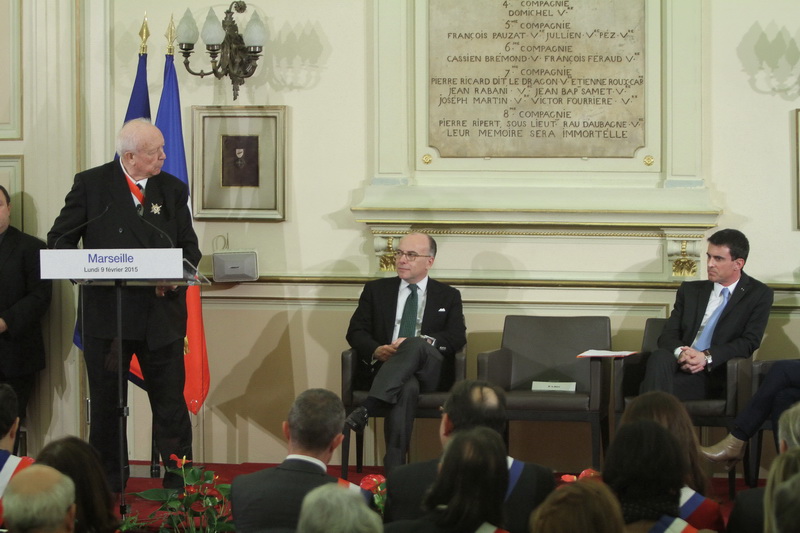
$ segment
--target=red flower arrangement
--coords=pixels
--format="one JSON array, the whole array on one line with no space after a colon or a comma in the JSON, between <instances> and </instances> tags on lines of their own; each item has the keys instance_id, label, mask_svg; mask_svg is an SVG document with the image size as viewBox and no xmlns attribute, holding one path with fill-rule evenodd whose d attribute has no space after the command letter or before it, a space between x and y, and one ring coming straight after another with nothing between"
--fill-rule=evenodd
<instances>
[{"instance_id":1,"label":"red flower arrangement","mask_svg":"<svg viewBox=\"0 0 800 533\"><path fill-rule=\"evenodd\" d=\"M373 500L378 511L383 515L386 501L386 484L384 476L372 474L363 477L359 485L361 489L371 492L373 496Z\"/></svg>"},{"instance_id":2,"label":"red flower arrangement","mask_svg":"<svg viewBox=\"0 0 800 533\"><path fill-rule=\"evenodd\" d=\"M180 476L184 482L183 490L156 488L134 494L146 500L161 502L161 506L145 520L136 516L128 518L120 529L124 531L128 529L157 527L160 532L182 531L188 533L203 533L235 531L229 498L230 494L230 484L218 484L219 476L198 466L186 467L192 461L185 458L179 458L174 454L169 458L176 462L177 468L167 470Z\"/></svg>"}]
</instances>

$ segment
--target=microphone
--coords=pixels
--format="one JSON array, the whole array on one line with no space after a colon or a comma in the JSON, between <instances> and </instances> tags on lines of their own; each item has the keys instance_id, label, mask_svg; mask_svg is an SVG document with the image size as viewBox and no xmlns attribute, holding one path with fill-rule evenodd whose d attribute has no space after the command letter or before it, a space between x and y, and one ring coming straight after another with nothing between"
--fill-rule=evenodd
<instances>
[{"instance_id":1,"label":"microphone","mask_svg":"<svg viewBox=\"0 0 800 533\"><path fill-rule=\"evenodd\" d=\"M75 232L85 227L94 222L106 214L110 210L111 203L109 203L102 212L98 215L75 227L63 233L57 238L52 247L52 249L58 249L58 245L61 239L67 235Z\"/></svg>"},{"instance_id":2,"label":"microphone","mask_svg":"<svg viewBox=\"0 0 800 533\"><path fill-rule=\"evenodd\" d=\"M158 231L160 235L167 239L169 243L171 248L175 248L174 243L168 234L160 228L150 222L142 216L139 218L148 225Z\"/></svg>"}]
</instances>

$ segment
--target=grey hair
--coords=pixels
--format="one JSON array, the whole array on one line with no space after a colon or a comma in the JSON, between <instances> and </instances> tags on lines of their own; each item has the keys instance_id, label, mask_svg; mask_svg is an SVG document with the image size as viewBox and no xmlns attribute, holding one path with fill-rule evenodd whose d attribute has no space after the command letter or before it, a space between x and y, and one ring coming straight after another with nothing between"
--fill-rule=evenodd
<instances>
[{"instance_id":1,"label":"grey hair","mask_svg":"<svg viewBox=\"0 0 800 533\"><path fill-rule=\"evenodd\" d=\"M378 514L367 506L364 497L360 494L342 487L335 483L328 483L314 489L305 496L302 505L297 529L297 533L381 533L383 529L382 522Z\"/></svg>"},{"instance_id":2,"label":"grey hair","mask_svg":"<svg viewBox=\"0 0 800 533\"><path fill-rule=\"evenodd\" d=\"M297 397L289 412L287 420L292 441L306 451L320 451L326 449L337 435L341 434L345 419L345 410L341 399L334 393L326 389L317 388L306 390Z\"/></svg>"},{"instance_id":3,"label":"grey hair","mask_svg":"<svg viewBox=\"0 0 800 533\"><path fill-rule=\"evenodd\" d=\"M800 506L797 505L797 495L800 494L800 474L796 474L776 487L773 499L773 529L774 533L788 533L796 531L797 525L800 524Z\"/></svg>"},{"instance_id":4,"label":"grey hair","mask_svg":"<svg viewBox=\"0 0 800 533\"><path fill-rule=\"evenodd\" d=\"M779 419L778 437L779 441L785 441L787 445L788 449L800 448L800 401L782 413Z\"/></svg>"},{"instance_id":5,"label":"grey hair","mask_svg":"<svg viewBox=\"0 0 800 533\"><path fill-rule=\"evenodd\" d=\"M23 533L34 530L41 530L46 531L58 528L62 524L69 509L75 502L75 489L74 482L67 476L59 472L59 478L48 490L32 491L20 491L16 489L14 483L10 483L4 492L2 500L5 525L12 531ZM52 468L42 465L33 465L28 468Z\"/></svg>"},{"instance_id":6,"label":"grey hair","mask_svg":"<svg viewBox=\"0 0 800 533\"><path fill-rule=\"evenodd\" d=\"M139 127L128 127L134 125L140 126L141 124L152 125L152 122L147 118L137 118L129 121L124 124L117 135L115 148L118 156L121 157L128 152L136 152L138 148L138 134Z\"/></svg>"}]
</instances>

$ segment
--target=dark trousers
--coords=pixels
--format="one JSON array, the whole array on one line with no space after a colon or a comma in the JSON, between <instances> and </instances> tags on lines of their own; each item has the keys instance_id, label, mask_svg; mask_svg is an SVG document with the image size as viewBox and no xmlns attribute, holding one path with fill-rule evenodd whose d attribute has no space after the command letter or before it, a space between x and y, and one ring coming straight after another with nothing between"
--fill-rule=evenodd
<instances>
[{"instance_id":1,"label":"dark trousers","mask_svg":"<svg viewBox=\"0 0 800 533\"><path fill-rule=\"evenodd\" d=\"M800 360L787 360L783 361L776 361L771 367L756 393L747 406L735 419L733 435L743 441L753 437L765 421L771 418L776 434L778 429L778 419L782 413L800 399Z\"/></svg>"},{"instance_id":2,"label":"dark trousers","mask_svg":"<svg viewBox=\"0 0 800 533\"><path fill-rule=\"evenodd\" d=\"M132 354L136 353L143 375L153 416L153 428L155 440L165 466L175 468L175 462L169 459L173 453L178 457L192 459L192 435L191 424L183 393L185 378L183 354L183 340L181 339L156 350L149 350L145 341L122 341L123 393L127 399L127 379ZM84 337L84 354L88 376L91 402L90 411L90 443L99 451L110 487L114 492L122 490L128 477L127 438L125 429L122 436L124 445L122 464L120 458L120 428L118 382L118 343L109 339ZM164 481L170 480L170 486L176 486L174 474L167 474ZM124 466L125 472L121 473L120 466Z\"/></svg>"},{"instance_id":3,"label":"dark trousers","mask_svg":"<svg viewBox=\"0 0 800 533\"><path fill-rule=\"evenodd\" d=\"M385 362L374 376L369 395L392 405L385 419L384 428L386 447L384 463L387 472L395 467L405 463L407 453L413 428L414 418L420 392L434 392L438 386L444 357L421 337L406 339L399 347L396 353Z\"/></svg>"},{"instance_id":4,"label":"dark trousers","mask_svg":"<svg viewBox=\"0 0 800 533\"><path fill-rule=\"evenodd\" d=\"M678 365L674 353L663 349L658 349L649 354L646 365L645 376L640 387L640 393L658 390L672 394L683 401L698 400L706 399L709 386L709 373L704 371L693 374L682 371Z\"/></svg>"}]
</instances>

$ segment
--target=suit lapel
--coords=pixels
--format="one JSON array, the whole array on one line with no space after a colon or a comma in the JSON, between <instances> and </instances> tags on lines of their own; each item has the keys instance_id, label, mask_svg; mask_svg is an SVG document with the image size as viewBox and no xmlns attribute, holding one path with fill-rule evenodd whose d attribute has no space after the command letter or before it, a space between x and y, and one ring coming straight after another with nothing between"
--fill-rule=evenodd
<instances>
[{"instance_id":1,"label":"suit lapel","mask_svg":"<svg viewBox=\"0 0 800 533\"><path fill-rule=\"evenodd\" d=\"M736 286L734 293L730 295L730 299L720 316L720 321L724 319L731 311L738 302L742 299L749 289L750 282L749 277L742 271L740 279Z\"/></svg>"},{"instance_id":2,"label":"suit lapel","mask_svg":"<svg viewBox=\"0 0 800 533\"><path fill-rule=\"evenodd\" d=\"M385 299L386 302L393 302L393 305L385 305L381 306L382 312L384 313L383 320L390 342L393 335L395 324L398 298L401 281L399 277L393 278L395 282L388 285L388 289Z\"/></svg>"},{"instance_id":3,"label":"suit lapel","mask_svg":"<svg viewBox=\"0 0 800 533\"><path fill-rule=\"evenodd\" d=\"M435 280L429 278L427 287L426 302L422 319L422 323L424 324L437 314L440 302L441 288Z\"/></svg>"}]
</instances>

